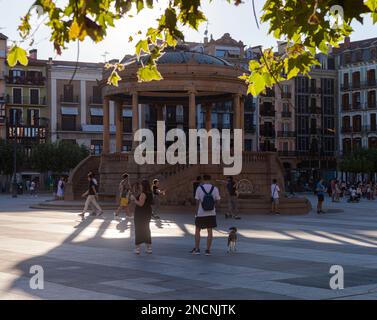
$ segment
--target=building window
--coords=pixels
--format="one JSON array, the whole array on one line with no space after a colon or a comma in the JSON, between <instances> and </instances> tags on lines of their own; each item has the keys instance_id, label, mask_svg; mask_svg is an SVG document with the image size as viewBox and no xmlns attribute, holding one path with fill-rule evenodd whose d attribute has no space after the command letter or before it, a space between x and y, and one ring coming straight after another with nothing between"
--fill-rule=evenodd
<instances>
[{"instance_id":1,"label":"building window","mask_svg":"<svg viewBox=\"0 0 377 320\"><path fill-rule=\"evenodd\" d=\"M92 96L92 103L97 104L102 104L102 92L100 87L98 86L93 86L92 91L93 95Z\"/></svg>"},{"instance_id":2,"label":"building window","mask_svg":"<svg viewBox=\"0 0 377 320\"><path fill-rule=\"evenodd\" d=\"M122 146L122 150L123 152L127 152L132 150L132 141L128 140L124 141L123 140Z\"/></svg>"},{"instance_id":3,"label":"building window","mask_svg":"<svg viewBox=\"0 0 377 320\"><path fill-rule=\"evenodd\" d=\"M75 102L73 100L74 95L73 94L73 85L69 84L68 84L64 85L63 101L68 102Z\"/></svg>"},{"instance_id":4,"label":"building window","mask_svg":"<svg viewBox=\"0 0 377 320\"><path fill-rule=\"evenodd\" d=\"M91 143L90 150L91 148L91 153L95 155L101 154L102 150L103 141L101 140L92 140Z\"/></svg>"},{"instance_id":5,"label":"building window","mask_svg":"<svg viewBox=\"0 0 377 320\"><path fill-rule=\"evenodd\" d=\"M352 97L353 101L353 109L359 109L361 107L360 92L355 92L357 93L354 93Z\"/></svg>"},{"instance_id":6,"label":"building window","mask_svg":"<svg viewBox=\"0 0 377 320\"><path fill-rule=\"evenodd\" d=\"M360 73L358 70L357 72L353 72L352 75L352 87L356 88L360 87Z\"/></svg>"},{"instance_id":7,"label":"building window","mask_svg":"<svg viewBox=\"0 0 377 320\"><path fill-rule=\"evenodd\" d=\"M9 121L11 125L20 125L22 122L22 110L20 109L13 108L9 109Z\"/></svg>"},{"instance_id":8,"label":"building window","mask_svg":"<svg viewBox=\"0 0 377 320\"><path fill-rule=\"evenodd\" d=\"M32 126L38 126L39 124L39 110L37 109L28 109L27 112L27 125Z\"/></svg>"},{"instance_id":9,"label":"building window","mask_svg":"<svg viewBox=\"0 0 377 320\"><path fill-rule=\"evenodd\" d=\"M62 115L61 121L62 119L62 125L61 123L62 130L69 131L75 131L76 129L76 116L74 115Z\"/></svg>"},{"instance_id":10,"label":"building window","mask_svg":"<svg viewBox=\"0 0 377 320\"><path fill-rule=\"evenodd\" d=\"M353 132L361 132L362 123L361 120L361 116L359 115L357 115L352 118L353 126Z\"/></svg>"},{"instance_id":11,"label":"building window","mask_svg":"<svg viewBox=\"0 0 377 320\"><path fill-rule=\"evenodd\" d=\"M122 118L123 126L123 132L126 133L132 133L132 117L124 117Z\"/></svg>"},{"instance_id":12,"label":"building window","mask_svg":"<svg viewBox=\"0 0 377 320\"><path fill-rule=\"evenodd\" d=\"M376 114L370 114L370 130L372 131L376 131Z\"/></svg>"},{"instance_id":13,"label":"building window","mask_svg":"<svg viewBox=\"0 0 377 320\"><path fill-rule=\"evenodd\" d=\"M30 89L30 104L35 105L39 105L39 90L37 89Z\"/></svg>"},{"instance_id":14,"label":"building window","mask_svg":"<svg viewBox=\"0 0 377 320\"><path fill-rule=\"evenodd\" d=\"M245 151L252 151L253 145L253 140L249 139L245 139Z\"/></svg>"},{"instance_id":15,"label":"building window","mask_svg":"<svg viewBox=\"0 0 377 320\"><path fill-rule=\"evenodd\" d=\"M371 108L375 108L376 106L376 91L374 90L372 90L368 92L368 107Z\"/></svg>"},{"instance_id":16,"label":"building window","mask_svg":"<svg viewBox=\"0 0 377 320\"><path fill-rule=\"evenodd\" d=\"M92 125L103 125L103 116L91 115L90 120Z\"/></svg>"},{"instance_id":17,"label":"building window","mask_svg":"<svg viewBox=\"0 0 377 320\"><path fill-rule=\"evenodd\" d=\"M22 89L20 88L13 88L12 90L13 94L12 103L15 104L22 104Z\"/></svg>"},{"instance_id":18,"label":"building window","mask_svg":"<svg viewBox=\"0 0 377 320\"><path fill-rule=\"evenodd\" d=\"M5 107L5 103L0 102L0 121L1 123L4 119L6 115Z\"/></svg>"}]
</instances>

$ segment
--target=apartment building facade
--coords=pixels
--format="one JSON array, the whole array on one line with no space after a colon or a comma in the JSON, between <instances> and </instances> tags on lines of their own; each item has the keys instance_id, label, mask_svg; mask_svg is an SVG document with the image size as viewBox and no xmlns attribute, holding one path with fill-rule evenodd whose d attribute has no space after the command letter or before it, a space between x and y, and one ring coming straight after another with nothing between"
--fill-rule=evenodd
<instances>
[{"instance_id":1,"label":"apartment building facade","mask_svg":"<svg viewBox=\"0 0 377 320\"><path fill-rule=\"evenodd\" d=\"M17 144L24 154L27 160L31 155L33 147L37 144L45 142L48 137L49 115L49 110L47 102L47 74L46 61L37 59L37 50L30 50L29 57L29 62L27 66L17 65L13 67L6 67L5 83L6 87L4 96L5 100L6 134L6 138L10 141L17 140Z\"/></svg>"},{"instance_id":2,"label":"apartment building facade","mask_svg":"<svg viewBox=\"0 0 377 320\"><path fill-rule=\"evenodd\" d=\"M335 50L338 73L338 98L339 102L338 107L339 115L338 124L340 129L339 136L339 146L340 156L344 156L361 148L377 148L377 126L376 122L377 112L377 38L351 42L348 37L343 44L339 48Z\"/></svg>"},{"instance_id":3,"label":"apartment building facade","mask_svg":"<svg viewBox=\"0 0 377 320\"><path fill-rule=\"evenodd\" d=\"M318 58L322 66L315 67L310 73L310 78L298 76L295 80L295 98L296 114L295 118L296 124L296 154L298 159L297 168L298 173L306 180L312 178L315 180L321 176L328 180L336 177L337 165L337 119L338 115L337 110L337 71L335 70L334 59L332 56L319 55Z\"/></svg>"},{"instance_id":4,"label":"apartment building facade","mask_svg":"<svg viewBox=\"0 0 377 320\"><path fill-rule=\"evenodd\" d=\"M5 81L6 69L7 45L7 38L4 34L0 33L0 139L6 139L6 124L5 91L6 85Z\"/></svg>"},{"instance_id":5,"label":"apartment building facade","mask_svg":"<svg viewBox=\"0 0 377 320\"><path fill-rule=\"evenodd\" d=\"M204 41L201 43L189 42L185 43L189 50L215 56L224 60L230 64L246 71L248 70L248 62L254 57L254 53L258 51L257 47L245 50L245 46L242 41L238 41L232 38L229 33L225 33L223 36L216 40L211 36L209 40L207 36L204 37ZM258 125L258 112L259 114L258 98L250 95L244 99L244 151L256 151L258 148L258 139L259 133L257 129ZM212 107L211 117L212 127L220 129L231 128L233 119L232 102L231 101L214 104ZM199 105L197 110L199 127L204 128L205 109Z\"/></svg>"}]
</instances>

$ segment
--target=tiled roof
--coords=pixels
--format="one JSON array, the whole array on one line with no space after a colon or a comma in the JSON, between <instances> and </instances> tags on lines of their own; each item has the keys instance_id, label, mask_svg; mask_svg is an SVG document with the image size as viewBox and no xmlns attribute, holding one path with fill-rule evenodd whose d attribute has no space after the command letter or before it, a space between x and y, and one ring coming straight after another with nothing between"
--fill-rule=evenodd
<instances>
[{"instance_id":1,"label":"tiled roof","mask_svg":"<svg viewBox=\"0 0 377 320\"><path fill-rule=\"evenodd\" d=\"M356 41L351 41L348 46L344 43L340 44L339 48L334 48L333 51L334 54L338 54L346 50L352 50L366 48L373 46L377 46L377 37L373 38Z\"/></svg>"},{"instance_id":2,"label":"tiled roof","mask_svg":"<svg viewBox=\"0 0 377 320\"><path fill-rule=\"evenodd\" d=\"M0 33L0 40L7 40L8 39L4 34Z\"/></svg>"}]
</instances>

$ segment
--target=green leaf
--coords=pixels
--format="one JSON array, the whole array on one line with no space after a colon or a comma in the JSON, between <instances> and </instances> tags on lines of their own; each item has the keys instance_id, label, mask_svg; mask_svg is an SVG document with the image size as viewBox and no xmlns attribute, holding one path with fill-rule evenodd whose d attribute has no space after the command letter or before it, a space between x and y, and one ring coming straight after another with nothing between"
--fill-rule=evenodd
<instances>
[{"instance_id":1,"label":"green leaf","mask_svg":"<svg viewBox=\"0 0 377 320\"><path fill-rule=\"evenodd\" d=\"M144 53L149 53L149 51L148 40L140 40L136 45L136 51L135 51L138 58L140 58L141 51L146 52Z\"/></svg>"},{"instance_id":2,"label":"green leaf","mask_svg":"<svg viewBox=\"0 0 377 320\"><path fill-rule=\"evenodd\" d=\"M118 83L121 79L121 78L117 72L115 71L113 72L112 72L108 79L108 82L106 82L110 85L116 86L117 88L118 84Z\"/></svg>"},{"instance_id":3,"label":"green leaf","mask_svg":"<svg viewBox=\"0 0 377 320\"><path fill-rule=\"evenodd\" d=\"M137 74L139 82L148 82L154 80L159 80L163 79L162 75L160 73L157 69L157 66L155 65L146 65L146 66L139 68Z\"/></svg>"},{"instance_id":4,"label":"green leaf","mask_svg":"<svg viewBox=\"0 0 377 320\"><path fill-rule=\"evenodd\" d=\"M10 67L14 67L18 62L22 65L26 66L28 64L28 60L26 51L16 45L14 45L10 50L8 53L7 60L7 62Z\"/></svg>"}]
</instances>

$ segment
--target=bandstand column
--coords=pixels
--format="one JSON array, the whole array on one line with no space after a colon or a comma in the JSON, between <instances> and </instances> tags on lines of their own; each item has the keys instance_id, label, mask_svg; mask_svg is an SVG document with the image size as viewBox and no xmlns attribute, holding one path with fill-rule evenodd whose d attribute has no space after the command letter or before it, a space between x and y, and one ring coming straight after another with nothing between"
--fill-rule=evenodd
<instances>
[{"instance_id":1,"label":"bandstand column","mask_svg":"<svg viewBox=\"0 0 377 320\"><path fill-rule=\"evenodd\" d=\"M134 150L136 146L136 143L134 137L135 133L139 128L139 122L138 103L138 94L137 92L133 92L132 95L132 129L133 133L132 148Z\"/></svg>"},{"instance_id":2,"label":"bandstand column","mask_svg":"<svg viewBox=\"0 0 377 320\"><path fill-rule=\"evenodd\" d=\"M242 142L242 151L244 151L245 142L244 125L244 116L245 118L244 111L244 99L242 95L240 98L240 130L241 128L243 133Z\"/></svg>"},{"instance_id":3,"label":"bandstand column","mask_svg":"<svg viewBox=\"0 0 377 320\"><path fill-rule=\"evenodd\" d=\"M110 142L110 137L109 122L110 118L109 113L109 104L110 100L109 97L104 97L103 102L103 146L102 153L107 154L108 154L110 150L109 146Z\"/></svg>"},{"instance_id":4,"label":"bandstand column","mask_svg":"<svg viewBox=\"0 0 377 320\"><path fill-rule=\"evenodd\" d=\"M211 104L207 104L205 107L206 112L205 115L205 127L207 131L211 130L212 129L211 118Z\"/></svg>"},{"instance_id":5,"label":"bandstand column","mask_svg":"<svg viewBox=\"0 0 377 320\"><path fill-rule=\"evenodd\" d=\"M116 152L118 153L122 152L123 129L122 116L122 108L123 104L121 100L117 100L115 103L115 115L116 135Z\"/></svg>"},{"instance_id":6,"label":"bandstand column","mask_svg":"<svg viewBox=\"0 0 377 320\"><path fill-rule=\"evenodd\" d=\"M189 91L189 129L196 129L196 106L195 91Z\"/></svg>"},{"instance_id":7,"label":"bandstand column","mask_svg":"<svg viewBox=\"0 0 377 320\"><path fill-rule=\"evenodd\" d=\"M155 105L156 111L157 121L163 121L163 106L159 104L157 104Z\"/></svg>"},{"instance_id":8,"label":"bandstand column","mask_svg":"<svg viewBox=\"0 0 377 320\"><path fill-rule=\"evenodd\" d=\"M236 129L240 129L241 127L241 119L240 96L239 94L235 94L233 98L233 128Z\"/></svg>"}]
</instances>

